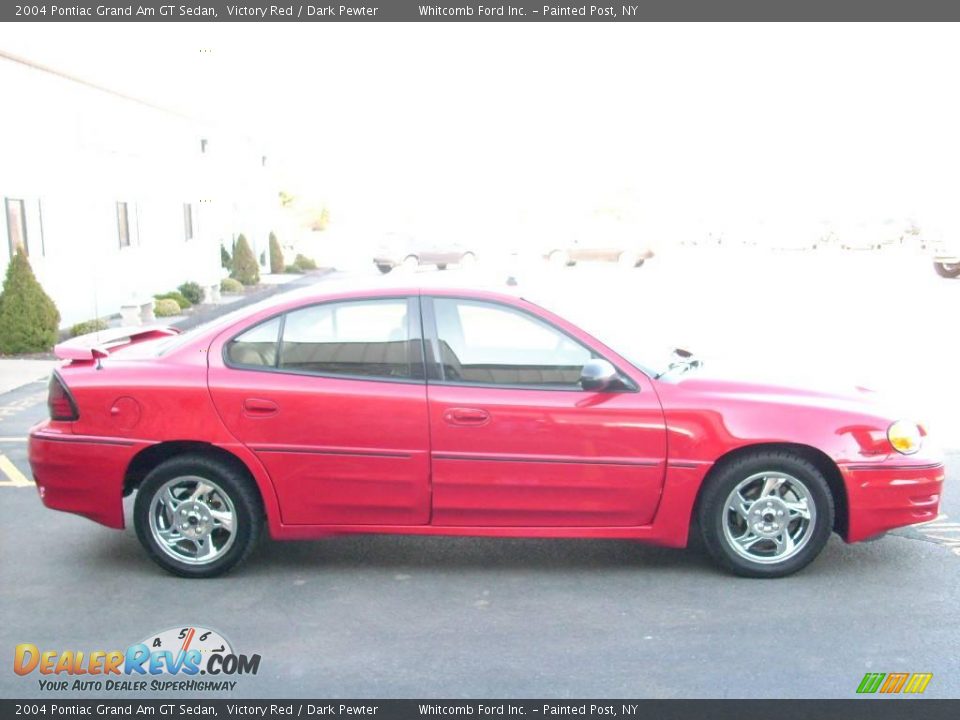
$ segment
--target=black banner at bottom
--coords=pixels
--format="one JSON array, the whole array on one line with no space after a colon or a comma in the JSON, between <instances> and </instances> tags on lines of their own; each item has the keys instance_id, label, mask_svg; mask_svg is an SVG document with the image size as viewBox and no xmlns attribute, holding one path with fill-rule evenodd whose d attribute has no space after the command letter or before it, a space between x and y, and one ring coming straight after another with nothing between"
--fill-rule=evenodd
<instances>
[{"instance_id":1,"label":"black banner at bottom","mask_svg":"<svg viewBox=\"0 0 960 720\"><path fill-rule=\"evenodd\" d=\"M746 720L750 719L805 720L835 719L840 720L881 720L907 718L914 720L954 720L960 716L960 700L874 698L842 700L448 700L160 700L0 700L0 718L121 717L217 718L223 720L254 718L272 720L337 718L391 720L404 720L456 718L577 718L628 718L664 720Z\"/></svg>"}]
</instances>

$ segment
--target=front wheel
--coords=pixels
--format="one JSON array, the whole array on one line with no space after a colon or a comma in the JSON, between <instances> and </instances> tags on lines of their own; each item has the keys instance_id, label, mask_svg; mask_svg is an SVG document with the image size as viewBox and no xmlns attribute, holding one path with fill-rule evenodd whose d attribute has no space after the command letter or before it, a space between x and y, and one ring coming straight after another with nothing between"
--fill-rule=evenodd
<instances>
[{"instance_id":1,"label":"front wheel","mask_svg":"<svg viewBox=\"0 0 960 720\"><path fill-rule=\"evenodd\" d=\"M829 487L821 472L805 459L788 452L760 451L743 457L721 468L708 481L698 504L698 521L705 546L713 558L723 567L741 576L761 578L783 577L798 571L814 560L826 544L833 527L834 505Z\"/></svg>"},{"instance_id":2,"label":"front wheel","mask_svg":"<svg viewBox=\"0 0 960 720\"><path fill-rule=\"evenodd\" d=\"M248 477L227 464L201 456L182 456L164 462L147 475L138 491L134 508L134 519L137 536L151 558L167 571L184 577L199 578L213 577L225 573L243 561L253 549L261 533L263 522L263 512L260 497Z\"/></svg>"},{"instance_id":3,"label":"front wheel","mask_svg":"<svg viewBox=\"0 0 960 720\"><path fill-rule=\"evenodd\" d=\"M954 263L948 263L934 262L934 268L938 275L945 278L955 278L960 277L960 264Z\"/></svg>"}]
</instances>

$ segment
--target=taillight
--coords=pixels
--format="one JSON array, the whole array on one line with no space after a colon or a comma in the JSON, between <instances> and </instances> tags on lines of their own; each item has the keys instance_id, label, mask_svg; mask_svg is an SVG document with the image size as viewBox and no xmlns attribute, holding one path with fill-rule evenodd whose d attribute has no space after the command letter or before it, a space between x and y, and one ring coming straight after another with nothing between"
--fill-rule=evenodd
<instances>
[{"instance_id":1,"label":"taillight","mask_svg":"<svg viewBox=\"0 0 960 720\"><path fill-rule=\"evenodd\" d=\"M49 382L48 395L48 406L51 419L59 421L74 421L79 419L79 414L75 402L60 377L57 373L53 373Z\"/></svg>"}]
</instances>

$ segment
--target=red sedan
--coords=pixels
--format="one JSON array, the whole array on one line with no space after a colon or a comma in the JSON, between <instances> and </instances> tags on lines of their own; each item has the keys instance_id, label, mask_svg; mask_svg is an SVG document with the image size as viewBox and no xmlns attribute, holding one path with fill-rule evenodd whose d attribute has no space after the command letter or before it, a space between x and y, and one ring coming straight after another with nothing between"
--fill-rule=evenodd
<instances>
[{"instance_id":1,"label":"red sedan","mask_svg":"<svg viewBox=\"0 0 960 720\"><path fill-rule=\"evenodd\" d=\"M50 379L49 419L30 430L29 457L40 496L49 508L77 513L113 528L124 528L123 497L135 491L134 520L138 537L150 556L165 569L183 576L206 577L226 572L250 554L265 526L273 539L308 539L346 533L552 537L626 538L683 548L696 527L713 558L734 573L756 577L785 576L814 560L833 530L852 543L937 516L944 468L918 424L881 413L864 390L842 395L709 379L690 362L679 362L660 373L638 366L572 324L523 299L482 292L391 289L300 297L183 334L164 328L129 329L86 336L57 346L65 362Z\"/></svg>"}]
</instances>

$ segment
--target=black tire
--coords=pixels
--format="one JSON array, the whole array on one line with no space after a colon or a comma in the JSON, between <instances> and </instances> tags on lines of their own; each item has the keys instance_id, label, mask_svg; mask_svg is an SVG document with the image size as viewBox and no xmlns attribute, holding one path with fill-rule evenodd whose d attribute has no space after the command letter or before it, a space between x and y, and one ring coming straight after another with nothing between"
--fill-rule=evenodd
<instances>
[{"instance_id":1,"label":"black tire","mask_svg":"<svg viewBox=\"0 0 960 720\"><path fill-rule=\"evenodd\" d=\"M447 269L447 264L445 263L438 263L437 266L438 270L442 271Z\"/></svg>"},{"instance_id":2,"label":"black tire","mask_svg":"<svg viewBox=\"0 0 960 720\"><path fill-rule=\"evenodd\" d=\"M960 264L955 264L934 262L934 268L938 275L945 278L955 278L960 277Z\"/></svg>"},{"instance_id":3,"label":"black tire","mask_svg":"<svg viewBox=\"0 0 960 720\"><path fill-rule=\"evenodd\" d=\"M184 455L167 460L148 474L138 489L134 507L134 522L138 538L150 557L165 570L179 576L193 578L208 578L221 575L233 569L247 558L257 543L262 533L264 515L261 498L252 480L244 473L226 463L199 455ZM233 505L235 519L232 544L216 559L204 564L192 564L178 560L163 550L153 535L150 525L151 504L154 497L169 480L191 476L214 482L228 496Z\"/></svg>"},{"instance_id":4,"label":"black tire","mask_svg":"<svg viewBox=\"0 0 960 720\"><path fill-rule=\"evenodd\" d=\"M703 542L708 552L720 566L740 576L756 578L772 578L783 577L799 571L815 559L823 549L832 531L834 519L834 502L829 486L821 472L810 462L790 452L758 450L717 468L707 480L698 501L697 518ZM767 472L788 474L804 485L815 509L815 517L807 531L809 536L804 545L794 554L780 561L764 563L747 559L734 550L723 529L728 518L725 503L735 488L744 480L758 474Z\"/></svg>"},{"instance_id":5,"label":"black tire","mask_svg":"<svg viewBox=\"0 0 960 720\"><path fill-rule=\"evenodd\" d=\"M393 266L384 264L378 264L377 267L382 274L386 274L390 272L393 268Z\"/></svg>"}]
</instances>

